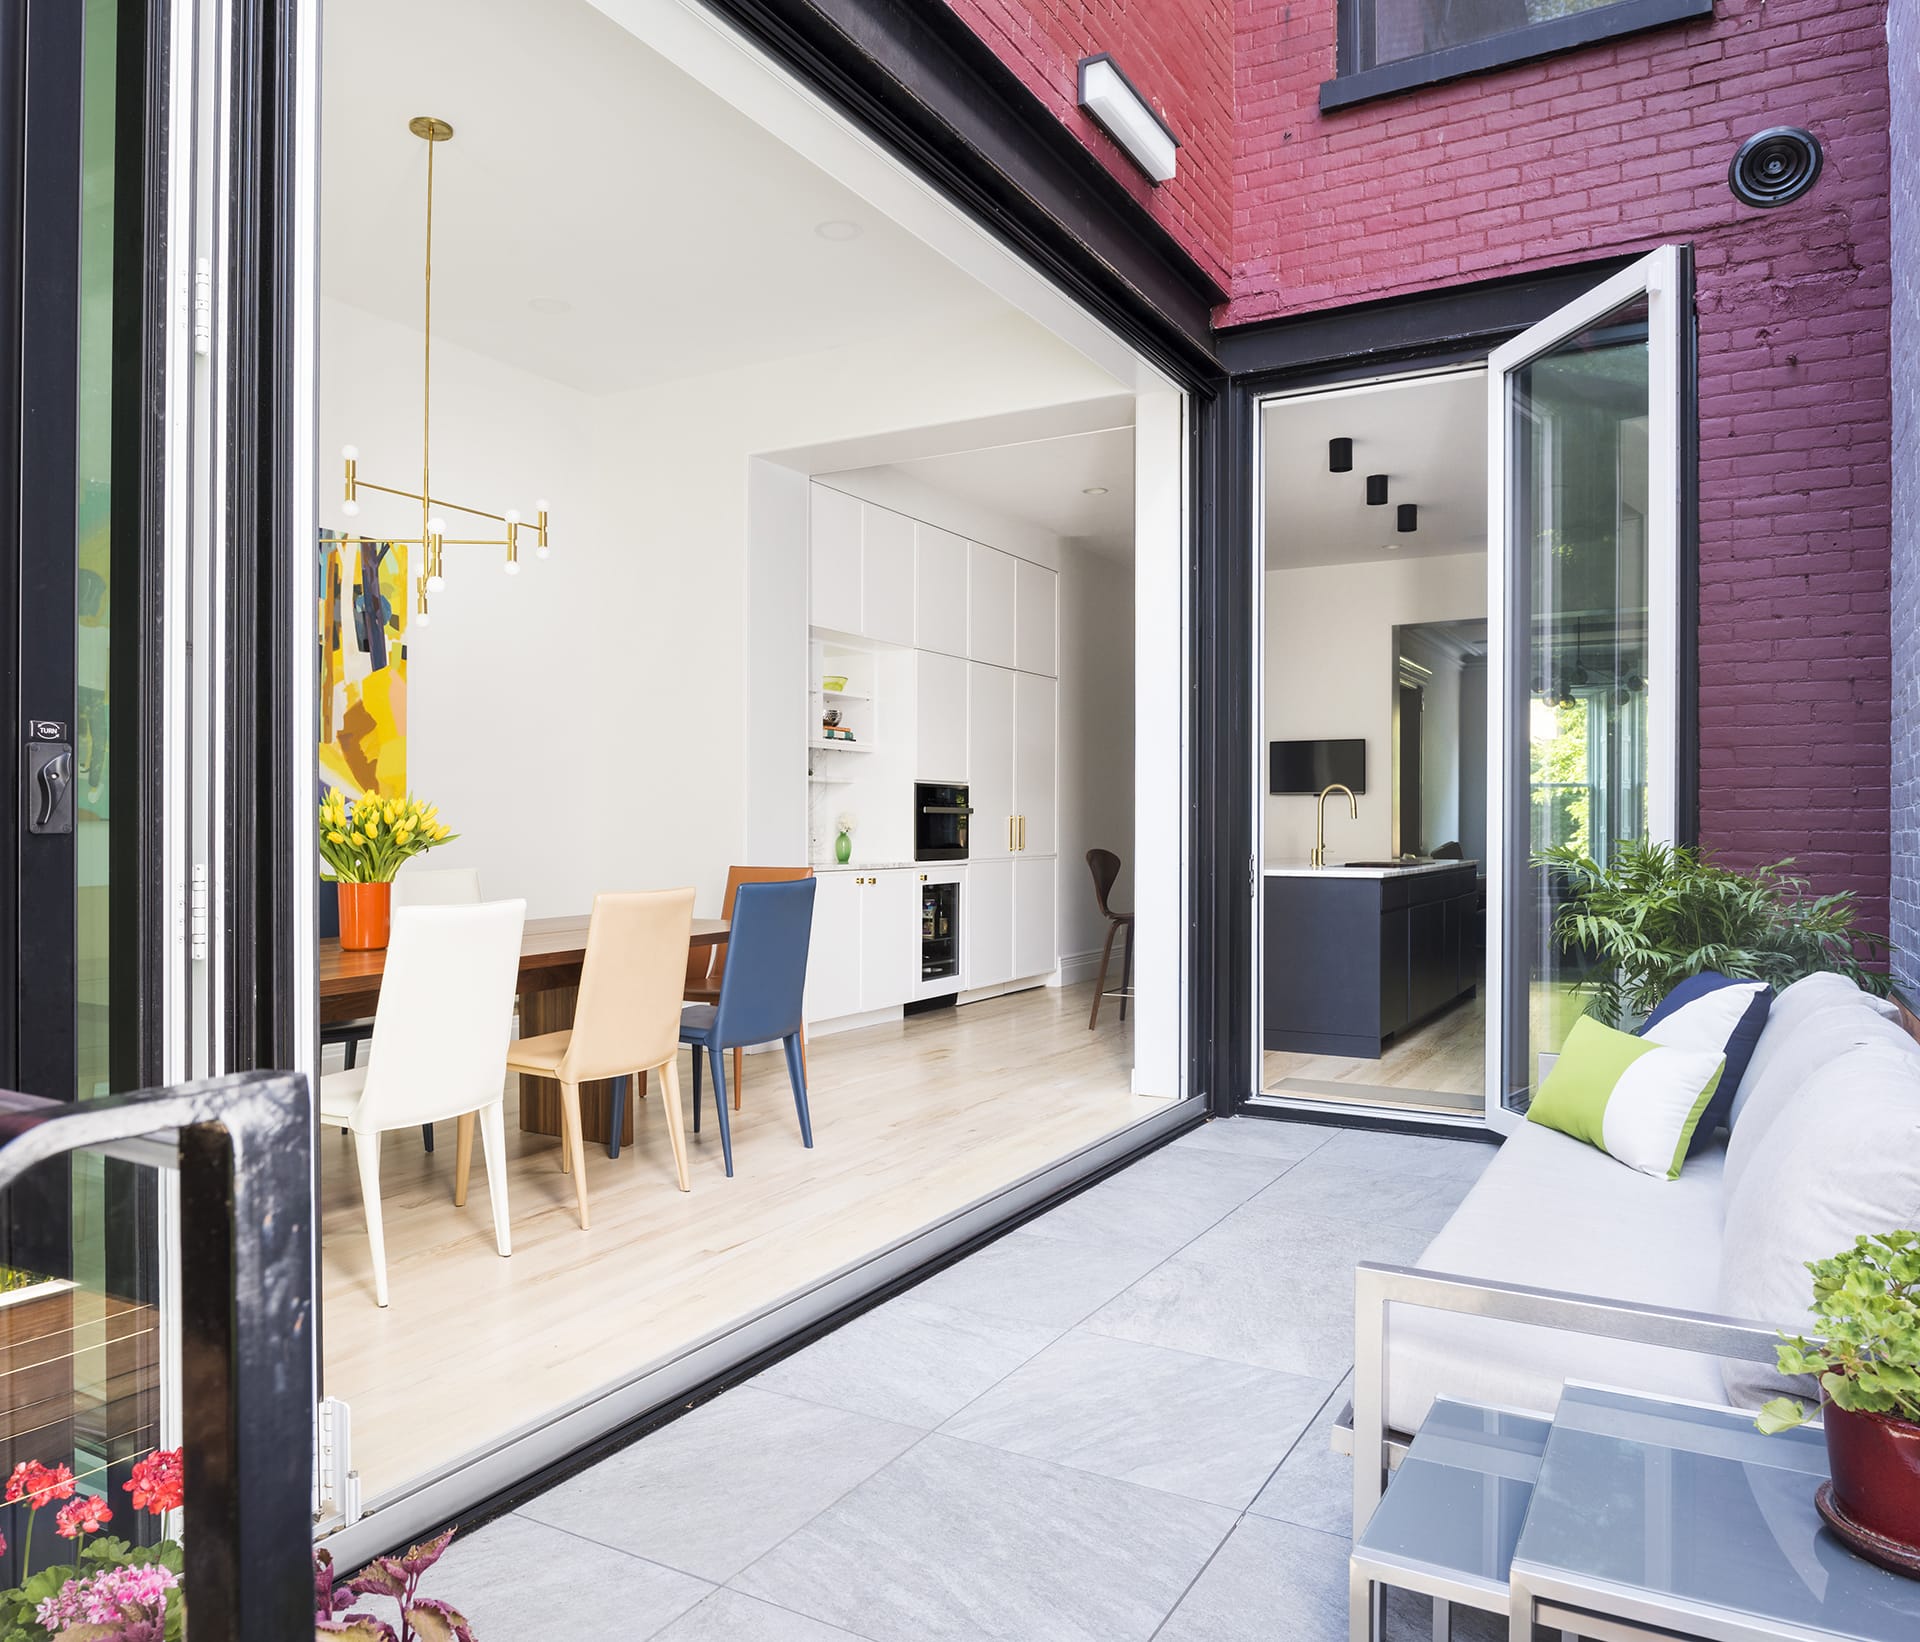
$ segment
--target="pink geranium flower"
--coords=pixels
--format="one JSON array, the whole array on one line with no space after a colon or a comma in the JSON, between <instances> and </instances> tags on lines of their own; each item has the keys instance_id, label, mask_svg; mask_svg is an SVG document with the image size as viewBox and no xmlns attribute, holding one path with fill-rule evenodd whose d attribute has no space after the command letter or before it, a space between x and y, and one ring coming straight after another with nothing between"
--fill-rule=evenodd
<instances>
[{"instance_id":1,"label":"pink geranium flower","mask_svg":"<svg viewBox=\"0 0 1920 1642\"><path fill-rule=\"evenodd\" d=\"M67 1499L73 1495L75 1486L73 1473L65 1463L50 1468L37 1461L24 1461L17 1464L6 1485L5 1498L8 1503L25 1501L34 1511L55 1499Z\"/></svg>"},{"instance_id":2,"label":"pink geranium flower","mask_svg":"<svg viewBox=\"0 0 1920 1642\"><path fill-rule=\"evenodd\" d=\"M61 1537L71 1539L81 1535L99 1533L112 1518L112 1512L104 1498L82 1495L61 1508L56 1517L56 1533Z\"/></svg>"}]
</instances>

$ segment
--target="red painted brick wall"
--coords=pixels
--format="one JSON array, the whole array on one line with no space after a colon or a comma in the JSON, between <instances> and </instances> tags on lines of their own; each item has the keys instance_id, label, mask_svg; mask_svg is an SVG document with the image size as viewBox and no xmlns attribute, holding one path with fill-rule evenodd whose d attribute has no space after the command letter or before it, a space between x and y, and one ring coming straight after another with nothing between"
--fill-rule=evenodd
<instances>
[{"instance_id":1,"label":"red painted brick wall","mask_svg":"<svg viewBox=\"0 0 1920 1642\"><path fill-rule=\"evenodd\" d=\"M1228 285L1231 268L1233 156L1233 86L1234 0L946 0L1040 98L1129 188L1223 289ZM1165 119L1182 145L1175 180L1155 188L1077 104L1077 65L1081 57L1109 51L1129 80Z\"/></svg>"},{"instance_id":2,"label":"red painted brick wall","mask_svg":"<svg viewBox=\"0 0 1920 1642\"><path fill-rule=\"evenodd\" d=\"M1887 78L1884 5L1878 0L1719 0L1715 16L1321 117L1316 92L1334 64L1333 0L1239 0L1234 299L1220 321L1241 322L1684 240L1695 244L1700 337L1701 819L1703 838L1736 864L1791 855L1826 888L1855 888L1881 926L1888 883L1890 463ZM1823 141L1827 165L1813 192L1790 207L1761 212L1737 204L1727 187L1727 166L1740 139L1771 124L1805 125Z\"/></svg>"}]
</instances>

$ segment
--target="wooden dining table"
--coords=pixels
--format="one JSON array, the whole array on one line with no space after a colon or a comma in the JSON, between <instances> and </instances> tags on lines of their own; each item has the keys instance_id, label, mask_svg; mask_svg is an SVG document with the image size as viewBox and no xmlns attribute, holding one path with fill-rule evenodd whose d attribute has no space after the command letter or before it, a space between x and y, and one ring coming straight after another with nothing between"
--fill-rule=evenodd
<instances>
[{"instance_id":1,"label":"wooden dining table","mask_svg":"<svg viewBox=\"0 0 1920 1642\"><path fill-rule=\"evenodd\" d=\"M567 1028L572 1024L589 923L587 915L526 920L518 974L519 1030L527 1038ZM336 937L323 937L319 944L319 1001L322 1026L366 1018L376 1013L387 950L344 950ZM522 1130L556 1137L560 1131L559 1085L554 1079L521 1075L519 1105ZM605 1080L581 1085L583 1139L605 1143L611 1138L614 1095L625 1080ZM729 926L726 919L694 918L689 946L710 949L726 942ZM620 1101L617 1106L623 1118L622 1145L632 1142L631 1102Z\"/></svg>"}]
</instances>

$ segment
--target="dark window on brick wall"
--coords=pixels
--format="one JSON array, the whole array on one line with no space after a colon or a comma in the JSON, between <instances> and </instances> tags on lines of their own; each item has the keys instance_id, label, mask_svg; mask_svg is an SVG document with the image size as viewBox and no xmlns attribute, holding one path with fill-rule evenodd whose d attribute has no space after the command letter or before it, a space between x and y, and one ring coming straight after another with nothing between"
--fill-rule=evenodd
<instances>
[{"instance_id":1,"label":"dark window on brick wall","mask_svg":"<svg viewBox=\"0 0 1920 1642\"><path fill-rule=\"evenodd\" d=\"M1713 0L1339 0L1336 77L1321 86L1320 107L1327 110L1564 51L1623 34L1712 14Z\"/></svg>"}]
</instances>

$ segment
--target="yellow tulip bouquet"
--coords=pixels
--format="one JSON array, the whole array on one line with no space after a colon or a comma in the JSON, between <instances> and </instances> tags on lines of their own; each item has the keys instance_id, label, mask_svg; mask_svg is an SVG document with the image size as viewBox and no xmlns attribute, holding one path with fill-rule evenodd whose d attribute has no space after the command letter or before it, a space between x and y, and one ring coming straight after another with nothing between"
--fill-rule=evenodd
<instances>
[{"instance_id":1,"label":"yellow tulip bouquet","mask_svg":"<svg viewBox=\"0 0 1920 1642\"><path fill-rule=\"evenodd\" d=\"M319 806L320 852L336 879L349 884L390 882L404 861L458 837L438 818L437 807L410 796L398 801L367 797L350 802L337 790L330 790Z\"/></svg>"}]
</instances>

